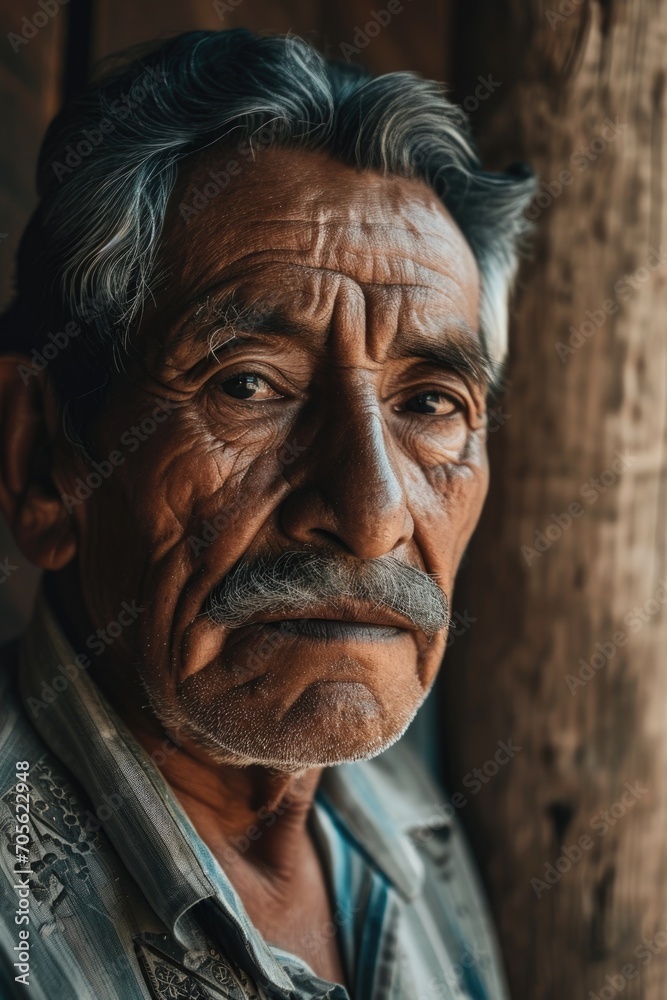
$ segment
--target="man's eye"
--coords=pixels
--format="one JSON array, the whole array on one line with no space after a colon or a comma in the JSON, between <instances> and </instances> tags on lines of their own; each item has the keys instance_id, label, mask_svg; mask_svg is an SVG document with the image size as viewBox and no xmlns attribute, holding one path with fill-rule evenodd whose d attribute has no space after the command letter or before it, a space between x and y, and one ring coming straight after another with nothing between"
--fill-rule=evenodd
<instances>
[{"instance_id":1,"label":"man's eye","mask_svg":"<svg viewBox=\"0 0 667 1000\"><path fill-rule=\"evenodd\" d=\"M405 404L405 409L413 412L431 415L446 416L455 412L460 409L456 402L446 395L438 392L422 392L410 398Z\"/></svg>"},{"instance_id":2,"label":"man's eye","mask_svg":"<svg viewBox=\"0 0 667 1000\"><path fill-rule=\"evenodd\" d=\"M275 398L279 398L279 394L260 376L252 373L240 373L222 382L221 387L226 394L238 399L250 399L257 401Z\"/></svg>"}]
</instances>

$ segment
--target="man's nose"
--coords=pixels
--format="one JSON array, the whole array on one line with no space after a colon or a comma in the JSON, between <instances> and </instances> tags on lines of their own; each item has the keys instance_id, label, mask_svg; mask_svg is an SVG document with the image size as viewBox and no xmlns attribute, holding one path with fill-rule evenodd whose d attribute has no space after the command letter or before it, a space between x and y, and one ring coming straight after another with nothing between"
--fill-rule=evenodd
<instances>
[{"instance_id":1,"label":"man's nose","mask_svg":"<svg viewBox=\"0 0 667 1000\"><path fill-rule=\"evenodd\" d=\"M334 412L330 411L323 427L308 449L308 457L304 463L306 472L281 506L281 528L294 541L311 544L326 540L333 541L358 558L378 558L392 552L412 537L414 529L413 519L408 509L405 485L398 463L398 456L378 406L347 406L340 401Z\"/></svg>"}]
</instances>

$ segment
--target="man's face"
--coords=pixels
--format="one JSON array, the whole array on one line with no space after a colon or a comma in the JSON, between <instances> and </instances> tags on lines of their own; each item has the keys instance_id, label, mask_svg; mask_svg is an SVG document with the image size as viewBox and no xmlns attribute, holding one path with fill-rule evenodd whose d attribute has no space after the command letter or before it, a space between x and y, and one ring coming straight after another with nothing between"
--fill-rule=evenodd
<instances>
[{"instance_id":1,"label":"man's face","mask_svg":"<svg viewBox=\"0 0 667 1000\"><path fill-rule=\"evenodd\" d=\"M213 150L182 175L168 211L160 260L162 282L135 339L141 361L115 382L93 436L98 459L119 451L124 459L85 502L74 507L78 538L78 571L87 613L95 629L117 619L123 600L144 608L108 649L108 661L136 666L160 720L189 734L219 760L253 761L280 768L315 766L378 754L405 730L431 686L446 645L445 612L458 563L479 515L488 484L485 448L485 379L478 333L478 272L471 250L449 214L425 184L347 168L322 153L262 150L227 190L186 222L178 211L230 156ZM76 478L92 470L73 462L62 490L74 494ZM245 611L234 618L234 594Z\"/></svg>"}]
</instances>

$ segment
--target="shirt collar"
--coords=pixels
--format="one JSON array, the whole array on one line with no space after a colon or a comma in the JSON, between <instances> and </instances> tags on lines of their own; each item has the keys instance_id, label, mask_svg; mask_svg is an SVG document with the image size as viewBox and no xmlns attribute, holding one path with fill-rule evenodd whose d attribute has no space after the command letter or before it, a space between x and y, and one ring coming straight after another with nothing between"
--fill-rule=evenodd
<instances>
[{"instance_id":1,"label":"shirt collar","mask_svg":"<svg viewBox=\"0 0 667 1000\"><path fill-rule=\"evenodd\" d=\"M339 819L343 821L353 836L406 900L414 899L422 888L424 873L423 863L413 843L413 837L419 837L420 832L451 826L453 809L443 804L443 791L426 773L424 766L404 740L400 740L376 758L336 766L325 770L317 793L330 802Z\"/></svg>"}]
</instances>

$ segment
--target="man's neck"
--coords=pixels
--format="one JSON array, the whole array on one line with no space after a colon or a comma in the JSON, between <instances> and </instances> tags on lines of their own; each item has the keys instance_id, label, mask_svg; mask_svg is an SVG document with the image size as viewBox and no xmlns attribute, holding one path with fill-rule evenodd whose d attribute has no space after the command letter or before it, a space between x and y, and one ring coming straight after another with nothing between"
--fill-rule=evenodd
<instances>
[{"instance_id":1,"label":"man's neck","mask_svg":"<svg viewBox=\"0 0 667 1000\"><path fill-rule=\"evenodd\" d=\"M281 882L290 880L298 867L302 850L309 837L307 822L323 768L318 767L296 772L280 772L258 765L241 767L212 761L207 753L187 739L165 754L165 734L150 727L143 727L138 719L125 719L135 737L159 765L161 771L201 837L226 868L234 866L257 870Z\"/></svg>"}]
</instances>

